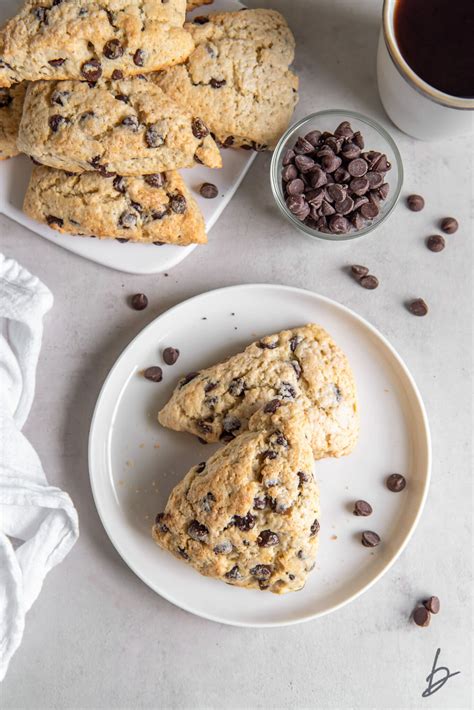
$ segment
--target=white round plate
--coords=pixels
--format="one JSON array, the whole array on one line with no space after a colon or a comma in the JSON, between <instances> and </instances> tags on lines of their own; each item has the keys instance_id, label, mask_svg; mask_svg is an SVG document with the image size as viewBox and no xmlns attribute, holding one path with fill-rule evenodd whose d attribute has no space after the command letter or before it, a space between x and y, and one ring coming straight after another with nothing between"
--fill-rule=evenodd
<instances>
[{"instance_id":1,"label":"white round plate","mask_svg":"<svg viewBox=\"0 0 474 710\"><path fill-rule=\"evenodd\" d=\"M177 606L208 619L240 626L278 626L300 622L328 613L349 602L371 586L387 571L407 544L421 514L430 481L430 435L425 411L418 389L402 360L379 332L355 313L335 302L308 291L283 286L255 284L230 287L208 292L179 304L152 322L136 337L117 360L101 391L92 422L89 445L90 478L97 509L110 539L127 564L150 587ZM322 511L319 554L316 566L303 591L282 596L235 588L197 574L190 566L158 548L149 535L156 512L162 511L172 488L193 465L207 458L218 446L204 446L193 436L166 430L157 423L156 413L168 399L179 376L217 362L241 349L256 338L313 321L325 327L346 353L355 372L361 413L361 434L356 450L348 457L316 462L315 474L320 483ZM399 494L389 492L384 481L391 472L402 472L407 478L407 488ZM367 499L375 510L370 518L355 517L351 510L356 499ZM139 371L154 364L163 366L164 376L160 384L145 380ZM360 535L366 529L377 531L383 542L372 550L361 545ZM161 352L167 345L179 348L181 355L173 368L162 363Z\"/></svg>"}]
</instances>

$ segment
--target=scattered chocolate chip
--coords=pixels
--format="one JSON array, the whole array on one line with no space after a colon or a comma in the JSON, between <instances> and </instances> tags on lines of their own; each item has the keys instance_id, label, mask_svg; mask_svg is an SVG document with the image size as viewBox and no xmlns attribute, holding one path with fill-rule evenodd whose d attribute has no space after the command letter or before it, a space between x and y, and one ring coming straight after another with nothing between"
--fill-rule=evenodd
<instances>
[{"instance_id":1,"label":"scattered chocolate chip","mask_svg":"<svg viewBox=\"0 0 474 710\"><path fill-rule=\"evenodd\" d=\"M416 316L423 316L427 315L428 311L428 306L422 298L419 298L412 301L407 304L407 308L409 312Z\"/></svg>"},{"instance_id":2,"label":"scattered chocolate chip","mask_svg":"<svg viewBox=\"0 0 474 710\"><path fill-rule=\"evenodd\" d=\"M138 131L139 127L139 122L136 116L130 115L132 116L127 116L123 118L121 124L125 127L130 129L135 132Z\"/></svg>"},{"instance_id":3,"label":"scattered chocolate chip","mask_svg":"<svg viewBox=\"0 0 474 710\"><path fill-rule=\"evenodd\" d=\"M131 229L135 227L137 223L138 219L136 214L130 212L124 211L119 218L119 225L125 229Z\"/></svg>"},{"instance_id":4,"label":"scattered chocolate chip","mask_svg":"<svg viewBox=\"0 0 474 710\"><path fill-rule=\"evenodd\" d=\"M299 137L294 147L294 152L298 155L302 155L307 154L313 152L314 148L311 142L302 137Z\"/></svg>"},{"instance_id":5,"label":"scattered chocolate chip","mask_svg":"<svg viewBox=\"0 0 474 710\"><path fill-rule=\"evenodd\" d=\"M58 59L49 60L48 63L51 66L55 67L59 67L63 65L65 63L66 59L62 58L56 58Z\"/></svg>"},{"instance_id":6,"label":"scattered chocolate chip","mask_svg":"<svg viewBox=\"0 0 474 710\"><path fill-rule=\"evenodd\" d=\"M244 516L239 516L235 515L232 520L232 523L243 532L248 532L255 526L256 518L249 512Z\"/></svg>"},{"instance_id":7,"label":"scattered chocolate chip","mask_svg":"<svg viewBox=\"0 0 474 710\"><path fill-rule=\"evenodd\" d=\"M184 548L180 547L177 548L178 552L183 559L188 560L189 558L189 556Z\"/></svg>"},{"instance_id":8,"label":"scattered chocolate chip","mask_svg":"<svg viewBox=\"0 0 474 710\"><path fill-rule=\"evenodd\" d=\"M352 265L351 268L351 272L355 277L359 279L364 276L368 275L369 271L370 270L366 267L361 265Z\"/></svg>"},{"instance_id":9,"label":"scattered chocolate chip","mask_svg":"<svg viewBox=\"0 0 474 710\"><path fill-rule=\"evenodd\" d=\"M413 615L413 619L416 625L422 627L426 627L430 625L431 615L429 610L423 606L419 606L414 610Z\"/></svg>"},{"instance_id":10,"label":"scattered chocolate chip","mask_svg":"<svg viewBox=\"0 0 474 710\"><path fill-rule=\"evenodd\" d=\"M272 571L272 566L263 564L259 564L250 569L250 574L256 578L260 580L267 580L271 577Z\"/></svg>"},{"instance_id":11,"label":"scattered chocolate chip","mask_svg":"<svg viewBox=\"0 0 474 710\"><path fill-rule=\"evenodd\" d=\"M433 614L437 614L440 610L440 601L438 597L436 596L431 596L423 602L423 606L430 612Z\"/></svg>"},{"instance_id":12,"label":"scattered chocolate chip","mask_svg":"<svg viewBox=\"0 0 474 710\"><path fill-rule=\"evenodd\" d=\"M297 474L299 478L299 484L300 486L304 483L308 482L310 480L308 474L302 471L297 472Z\"/></svg>"},{"instance_id":13,"label":"scattered chocolate chip","mask_svg":"<svg viewBox=\"0 0 474 710\"><path fill-rule=\"evenodd\" d=\"M255 496L253 505L254 509L261 510L265 509L267 505L267 497L265 496L263 497L256 497Z\"/></svg>"},{"instance_id":14,"label":"scattered chocolate chip","mask_svg":"<svg viewBox=\"0 0 474 710\"><path fill-rule=\"evenodd\" d=\"M205 469L206 467L206 463L204 462L200 462L195 468L197 474L201 474Z\"/></svg>"},{"instance_id":15,"label":"scattered chocolate chip","mask_svg":"<svg viewBox=\"0 0 474 710\"><path fill-rule=\"evenodd\" d=\"M304 136L304 139L308 142L314 147L317 147L319 143L321 136L321 131L317 130L313 130Z\"/></svg>"},{"instance_id":16,"label":"scattered chocolate chip","mask_svg":"<svg viewBox=\"0 0 474 710\"><path fill-rule=\"evenodd\" d=\"M180 352L178 349L172 347L168 347L163 350L163 359L165 363L170 366L174 365L179 358Z\"/></svg>"},{"instance_id":17,"label":"scattered chocolate chip","mask_svg":"<svg viewBox=\"0 0 474 710\"><path fill-rule=\"evenodd\" d=\"M354 509L353 514L356 516L361 516L365 517L371 515L373 511L372 506L367 502L363 500L357 500L354 504Z\"/></svg>"},{"instance_id":18,"label":"scattered chocolate chip","mask_svg":"<svg viewBox=\"0 0 474 710\"><path fill-rule=\"evenodd\" d=\"M83 64L81 68L81 74L87 81L91 82L95 82L99 80L102 74L102 69L100 61L97 59L91 59Z\"/></svg>"},{"instance_id":19,"label":"scattered chocolate chip","mask_svg":"<svg viewBox=\"0 0 474 710\"><path fill-rule=\"evenodd\" d=\"M202 508L204 512L209 513L212 511L213 503L215 503L216 499L212 492L208 492L204 498L202 500Z\"/></svg>"},{"instance_id":20,"label":"scattered chocolate chip","mask_svg":"<svg viewBox=\"0 0 474 710\"><path fill-rule=\"evenodd\" d=\"M362 545L366 547L373 547L378 546L381 540L378 534L372 531L363 531L361 538Z\"/></svg>"},{"instance_id":21,"label":"scattered chocolate chip","mask_svg":"<svg viewBox=\"0 0 474 710\"><path fill-rule=\"evenodd\" d=\"M272 531L267 529L260 532L259 536L257 538L257 543L259 547L268 547L278 545L280 541L278 534Z\"/></svg>"},{"instance_id":22,"label":"scattered chocolate chip","mask_svg":"<svg viewBox=\"0 0 474 710\"><path fill-rule=\"evenodd\" d=\"M393 492L401 492L406 486L406 480L404 476L400 474L394 473L389 475L386 481L386 485L389 490Z\"/></svg>"},{"instance_id":23,"label":"scattered chocolate chip","mask_svg":"<svg viewBox=\"0 0 474 710\"><path fill-rule=\"evenodd\" d=\"M160 382L162 379L162 371L161 367L157 366L152 366L145 369L143 373L144 377L149 380L155 382Z\"/></svg>"},{"instance_id":24,"label":"scattered chocolate chip","mask_svg":"<svg viewBox=\"0 0 474 710\"><path fill-rule=\"evenodd\" d=\"M200 187L199 191L202 197L208 199L212 199L218 196L218 189L215 185L211 183L205 182Z\"/></svg>"},{"instance_id":25,"label":"scattered chocolate chip","mask_svg":"<svg viewBox=\"0 0 474 710\"><path fill-rule=\"evenodd\" d=\"M124 78L123 72L120 70L115 69L112 73L112 74L111 78L114 80L120 80Z\"/></svg>"},{"instance_id":26,"label":"scattered chocolate chip","mask_svg":"<svg viewBox=\"0 0 474 710\"><path fill-rule=\"evenodd\" d=\"M443 236L439 235L432 235L427 238L426 243L429 250L433 252L438 252L442 251L445 247L445 240Z\"/></svg>"},{"instance_id":27,"label":"scattered chocolate chip","mask_svg":"<svg viewBox=\"0 0 474 710\"><path fill-rule=\"evenodd\" d=\"M419 195L414 194L407 197L407 205L410 210L416 212L420 211L424 208L425 204L424 198Z\"/></svg>"},{"instance_id":28,"label":"scattered chocolate chip","mask_svg":"<svg viewBox=\"0 0 474 710\"><path fill-rule=\"evenodd\" d=\"M223 87L226 83L225 79L220 80L213 78L212 77L209 83L211 87L215 89L219 89Z\"/></svg>"},{"instance_id":29,"label":"scattered chocolate chip","mask_svg":"<svg viewBox=\"0 0 474 710\"><path fill-rule=\"evenodd\" d=\"M203 25L209 22L209 17L205 16L196 16L195 18L194 16L193 22L196 24Z\"/></svg>"},{"instance_id":30,"label":"scattered chocolate chip","mask_svg":"<svg viewBox=\"0 0 474 710\"><path fill-rule=\"evenodd\" d=\"M230 415L226 415L223 420L223 427L224 431L228 433L232 433L237 430L241 428L241 421L237 417Z\"/></svg>"},{"instance_id":31,"label":"scattered chocolate chip","mask_svg":"<svg viewBox=\"0 0 474 710\"><path fill-rule=\"evenodd\" d=\"M138 311L144 310L148 304L148 299L146 295L142 293L138 293L133 295L131 299L131 304L132 308Z\"/></svg>"},{"instance_id":32,"label":"scattered chocolate chip","mask_svg":"<svg viewBox=\"0 0 474 710\"><path fill-rule=\"evenodd\" d=\"M278 455L276 451L270 449L265 451L262 454L262 460L264 460L268 459L272 460L276 459Z\"/></svg>"},{"instance_id":33,"label":"scattered chocolate chip","mask_svg":"<svg viewBox=\"0 0 474 710\"><path fill-rule=\"evenodd\" d=\"M452 234L456 232L459 226L458 222L455 218L451 217L447 217L441 220L440 226L443 231L448 234Z\"/></svg>"},{"instance_id":34,"label":"scattered chocolate chip","mask_svg":"<svg viewBox=\"0 0 474 710\"><path fill-rule=\"evenodd\" d=\"M281 402L280 400L275 398L269 402L264 406L264 412L267 413L275 413L277 409L281 406Z\"/></svg>"},{"instance_id":35,"label":"scattered chocolate chip","mask_svg":"<svg viewBox=\"0 0 474 710\"><path fill-rule=\"evenodd\" d=\"M103 53L105 57L111 60L117 59L123 55L124 51L123 47L120 42L116 39L112 39L105 44L103 48Z\"/></svg>"},{"instance_id":36,"label":"scattered chocolate chip","mask_svg":"<svg viewBox=\"0 0 474 710\"><path fill-rule=\"evenodd\" d=\"M229 385L228 391L232 396L237 397L242 396L245 392L245 385L244 381L240 378L234 378Z\"/></svg>"},{"instance_id":37,"label":"scattered chocolate chip","mask_svg":"<svg viewBox=\"0 0 474 710\"><path fill-rule=\"evenodd\" d=\"M67 119L59 114L55 114L50 117L48 122L49 126L52 131L53 132L57 132L61 126L67 123Z\"/></svg>"},{"instance_id":38,"label":"scattered chocolate chip","mask_svg":"<svg viewBox=\"0 0 474 710\"><path fill-rule=\"evenodd\" d=\"M201 118L196 117L192 119L191 125L193 134L197 139L202 139L209 135L209 129Z\"/></svg>"},{"instance_id":39,"label":"scattered chocolate chip","mask_svg":"<svg viewBox=\"0 0 474 710\"><path fill-rule=\"evenodd\" d=\"M368 275L362 276L359 280L359 284L364 288L370 290L377 289L379 282L376 276L370 274L366 274Z\"/></svg>"},{"instance_id":40,"label":"scattered chocolate chip","mask_svg":"<svg viewBox=\"0 0 474 710\"><path fill-rule=\"evenodd\" d=\"M166 515L162 512L156 515L155 520L155 525L159 528L160 532L164 533L168 533L169 532L169 528L162 522L165 516Z\"/></svg>"},{"instance_id":41,"label":"scattered chocolate chip","mask_svg":"<svg viewBox=\"0 0 474 710\"><path fill-rule=\"evenodd\" d=\"M320 529L320 524L318 520L316 519L315 519L310 528L310 536L313 536L318 534Z\"/></svg>"},{"instance_id":42,"label":"scattered chocolate chip","mask_svg":"<svg viewBox=\"0 0 474 710\"><path fill-rule=\"evenodd\" d=\"M206 541L209 532L208 528L204 525L199 523L197 520L193 520L189 525L187 531L188 535L193 539L197 541L202 542Z\"/></svg>"}]
</instances>

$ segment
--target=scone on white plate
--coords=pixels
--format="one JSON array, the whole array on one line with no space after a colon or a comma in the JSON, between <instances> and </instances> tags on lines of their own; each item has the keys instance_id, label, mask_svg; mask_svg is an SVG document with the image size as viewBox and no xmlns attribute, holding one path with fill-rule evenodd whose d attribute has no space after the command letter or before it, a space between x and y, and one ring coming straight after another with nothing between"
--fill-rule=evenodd
<instances>
[{"instance_id":1,"label":"scone on white plate","mask_svg":"<svg viewBox=\"0 0 474 710\"><path fill-rule=\"evenodd\" d=\"M314 566L318 544L319 520L319 494L312 470L311 430L303 409L298 403L288 403L278 407L270 403L251 418L248 431L238 436L214 454L208 461L197 464L173 490L163 512L157 515L152 534L158 545L194 567L200 573L236 586L270 591L279 594L301 589Z\"/></svg>"},{"instance_id":2,"label":"scone on white plate","mask_svg":"<svg viewBox=\"0 0 474 710\"><path fill-rule=\"evenodd\" d=\"M323 328L315 324L308 324L265 337L251 344L242 352L234 355L224 362L187 375L180 379L170 399L158 414L159 423L169 428L194 434L208 442L215 442L239 434L247 429L249 420L254 412L272 399L282 402L301 401L311 427L311 442L315 458L339 457L350 453L357 442L359 426L358 410L354 377L346 356Z\"/></svg>"}]
</instances>

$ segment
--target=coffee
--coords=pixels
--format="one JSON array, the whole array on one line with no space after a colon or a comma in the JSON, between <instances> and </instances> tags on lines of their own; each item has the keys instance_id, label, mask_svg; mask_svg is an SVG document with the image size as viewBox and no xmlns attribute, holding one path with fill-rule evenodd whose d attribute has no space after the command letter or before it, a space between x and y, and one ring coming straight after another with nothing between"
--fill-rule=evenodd
<instances>
[{"instance_id":1,"label":"coffee","mask_svg":"<svg viewBox=\"0 0 474 710\"><path fill-rule=\"evenodd\" d=\"M423 80L435 88L449 95L464 98L474 98L474 0L397 0L394 18L395 35L401 53L413 71Z\"/></svg>"}]
</instances>

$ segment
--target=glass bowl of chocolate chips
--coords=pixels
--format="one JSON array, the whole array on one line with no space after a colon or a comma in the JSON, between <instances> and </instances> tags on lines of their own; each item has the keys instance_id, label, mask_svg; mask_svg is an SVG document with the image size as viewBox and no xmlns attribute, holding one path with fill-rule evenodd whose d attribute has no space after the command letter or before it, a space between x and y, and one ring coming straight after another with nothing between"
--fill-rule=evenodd
<instances>
[{"instance_id":1,"label":"glass bowl of chocolate chips","mask_svg":"<svg viewBox=\"0 0 474 710\"><path fill-rule=\"evenodd\" d=\"M283 214L299 230L312 237L330 241L350 240L366 235L387 219L398 201L403 181L403 168L400 153L391 136L375 121L355 112L340 110L326 110L309 115L290 127L279 141L272 158L271 169L271 181L274 197Z\"/></svg>"}]
</instances>

